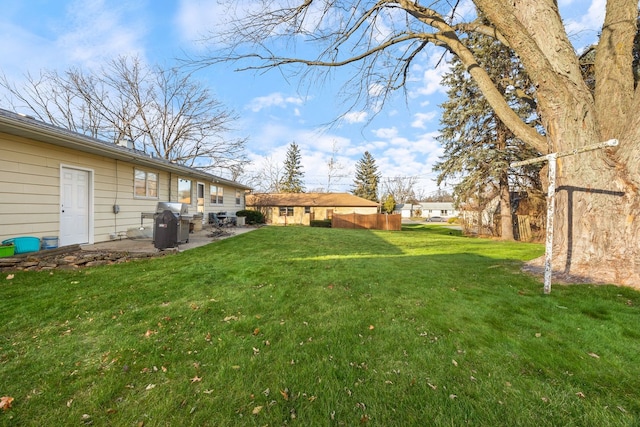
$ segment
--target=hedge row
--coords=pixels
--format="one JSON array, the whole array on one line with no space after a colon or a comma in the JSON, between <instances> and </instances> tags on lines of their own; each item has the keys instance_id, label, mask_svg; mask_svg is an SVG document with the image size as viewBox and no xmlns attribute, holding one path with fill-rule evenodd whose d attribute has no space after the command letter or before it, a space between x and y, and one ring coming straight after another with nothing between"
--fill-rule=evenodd
<instances>
[{"instance_id":1,"label":"hedge row","mask_svg":"<svg viewBox=\"0 0 640 427\"><path fill-rule=\"evenodd\" d=\"M261 224L265 223L265 217L261 212L253 210L241 210L236 212L236 216L241 217L245 217L245 224Z\"/></svg>"}]
</instances>

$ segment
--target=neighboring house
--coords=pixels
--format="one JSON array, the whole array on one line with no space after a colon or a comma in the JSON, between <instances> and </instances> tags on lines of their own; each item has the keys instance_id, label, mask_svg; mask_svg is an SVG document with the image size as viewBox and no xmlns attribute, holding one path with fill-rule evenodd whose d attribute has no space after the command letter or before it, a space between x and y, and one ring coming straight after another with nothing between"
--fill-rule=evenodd
<instances>
[{"instance_id":1,"label":"neighboring house","mask_svg":"<svg viewBox=\"0 0 640 427\"><path fill-rule=\"evenodd\" d=\"M332 219L333 213L344 214L348 213L371 214L377 214L379 204L348 193L262 193L260 194L250 194L246 196L246 204L248 209L259 210L264 214L267 223L287 225L294 224L309 225L312 220Z\"/></svg>"},{"instance_id":2,"label":"neighboring house","mask_svg":"<svg viewBox=\"0 0 640 427\"><path fill-rule=\"evenodd\" d=\"M250 187L194 169L151 156L147 153L92 138L38 121L32 118L0 109L0 237L0 241L16 236L58 236L60 246L106 241L133 229L139 229L142 223L141 212L155 212L157 202L182 202L189 205L189 214L201 213L204 221L210 212L226 212L232 215L245 208L244 194ZM153 227L153 219L146 219L144 227Z\"/></svg>"},{"instance_id":3,"label":"neighboring house","mask_svg":"<svg viewBox=\"0 0 640 427\"><path fill-rule=\"evenodd\" d=\"M401 215L402 218L410 218L414 217L418 215L422 212L422 208L420 204L404 203L406 204L397 204L394 210L394 213L402 214Z\"/></svg>"},{"instance_id":4,"label":"neighboring house","mask_svg":"<svg viewBox=\"0 0 640 427\"><path fill-rule=\"evenodd\" d=\"M460 213L456 208L455 210L454 204L450 202L420 202L419 205L414 205L414 210L417 210L416 206L418 206L421 211L421 217L428 219L435 216L441 217L448 218L458 217Z\"/></svg>"}]
</instances>

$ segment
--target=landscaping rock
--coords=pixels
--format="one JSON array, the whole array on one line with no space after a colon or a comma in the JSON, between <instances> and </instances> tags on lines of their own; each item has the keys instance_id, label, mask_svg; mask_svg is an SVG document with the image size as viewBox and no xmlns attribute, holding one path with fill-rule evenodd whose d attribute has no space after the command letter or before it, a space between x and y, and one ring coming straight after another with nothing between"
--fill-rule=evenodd
<instances>
[{"instance_id":1,"label":"landscaping rock","mask_svg":"<svg viewBox=\"0 0 640 427\"><path fill-rule=\"evenodd\" d=\"M65 249L61 248L48 251L46 250L14 257L0 258L0 272L16 271L61 270L74 270L82 268L128 262L133 259L142 259L163 256L174 252L132 253L127 252L99 251L83 251L79 247L73 246Z\"/></svg>"}]
</instances>

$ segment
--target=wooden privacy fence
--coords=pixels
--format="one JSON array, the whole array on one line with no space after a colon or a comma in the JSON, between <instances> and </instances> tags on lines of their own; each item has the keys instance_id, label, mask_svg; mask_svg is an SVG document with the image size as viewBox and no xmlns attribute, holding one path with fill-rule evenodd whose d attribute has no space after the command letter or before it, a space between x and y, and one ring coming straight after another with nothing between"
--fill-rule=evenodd
<instances>
[{"instance_id":1,"label":"wooden privacy fence","mask_svg":"<svg viewBox=\"0 0 640 427\"><path fill-rule=\"evenodd\" d=\"M397 231L401 230L401 214L359 214L355 213L347 214L338 214L334 213L332 217L332 228L372 229Z\"/></svg>"},{"instance_id":2,"label":"wooden privacy fence","mask_svg":"<svg viewBox=\"0 0 640 427\"><path fill-rule=\"evenodd\" d=\"M517 215L518 236L518 240L523 241L531 241L532 237L531 227L530 222L529 216L525 215Z\"/></svg>"}]
</instances>

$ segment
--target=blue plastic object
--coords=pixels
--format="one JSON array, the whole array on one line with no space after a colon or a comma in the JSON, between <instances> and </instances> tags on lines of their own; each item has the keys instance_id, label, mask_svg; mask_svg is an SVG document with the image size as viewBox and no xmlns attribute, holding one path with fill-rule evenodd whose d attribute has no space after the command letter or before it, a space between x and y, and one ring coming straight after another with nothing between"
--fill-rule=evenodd
<instances>
[{"instance_id":1,"label":"blue plastic object","mask_svg":"<svg viewBox=\"0 0 640 427\"><path fill-rule=\"evenodd\" d=\"M40 247L40 239L36 237L27 236L23 237L18 237L5 240L1 243L6 244L14 243L15 247L15 254L27 253L32 252L39 251Z\"/></svg>"}]
</instances>

